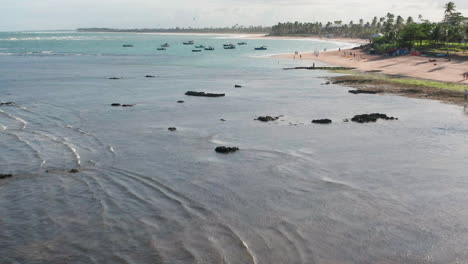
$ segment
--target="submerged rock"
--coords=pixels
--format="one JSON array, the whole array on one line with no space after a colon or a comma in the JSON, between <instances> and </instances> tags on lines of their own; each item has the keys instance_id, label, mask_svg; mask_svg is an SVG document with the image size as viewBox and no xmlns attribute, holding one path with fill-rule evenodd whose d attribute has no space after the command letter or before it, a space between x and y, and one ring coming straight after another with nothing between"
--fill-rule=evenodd
<instances>
[{"instance_id":1,"label":"submerged rock","mask_svg":"<svg viewBox=\"0 0 468 264\"><path fill-rule=\"evenodd\" d=\"M269 116L261 116L256 119L254 120L256 120L264 122L275 121L279 119L279 117L282 117L280 116L275 117Z\"/></svg>"},{"instance_id":2,"label":"submerged rock","mask_svg":"<svg viewBox=\"0 0 468 264\"><path fill-rule=\"evenodd\" d=\"M0 179L4 179L13 177L13 175L11 174L0 174Z\"/></svg>"},{"instance_id":3,"label":"submerged rock","mask_svg":"<svg viewBox=\"0 0 468 264\"><path fill-rule=\"evenodd\" d=\"M153 75L147 75L144 77L149 78L155 78L155 76Z\"/></svg>"},{"instance_id":4,"label":"submerged rock","mask_svg":"<svg viewBox=\"0 0 468 264\"><path fill-rule=\"evenodd\" d=\"M111 77L108 79L113 80L118 80L122 78L117 77Z\"/></svg>"},{"instance_id":5,"label":"submerged rock","mask_svg":"<svg viewBox=\"0 0 468 264\"><path fill-rule=\"evenodd\" d=\"M176 127L169 127L168 130L171 131L176 131Z\"/></svg>"},{"instance_id":6,"label":"submerged rock","mask_svg":"<svg viewBox=\"0 0 468 264\"><path fill-rule=\"evenodd\" d=\"M224 153L222 154L232 153L238 151L239 149L238 147L234 147L218 146L220 147L216 147L215 150L218 153Z\"/></svg>"},{"instance_id":7,"label":"submerged rock","mask_svg":"<svg viewBox=\"0 0 468 264\"><path fill-rule=\"evenodd\" d=\"M73 173L72 174L80 172L78 171L80 170L76 168L72 168L74 169L69 170L69 173Z\"/></svg>"},{"instance_id":8,"label":"submerged rock","mask_svg":"<svg viewBox=\"0 0 468 264\"><path fill-rule=\"evenodd\" d=\"M319 124L328 124L332 123L332 120L328 119L319 119L315 120L312 120L312 123Z\"/></svg>"},{"instance_id":9,"label":"submerged rock","mask_svg":"<svg viewBox=\"0 0 468 264\"><path fill-rule=\"evenodd\" d=\"M364 90L358 89L356 90L350 90L347 92L354 94L377 94L378 92L379 91L374 91Z\"/></svg>"},{"instance_id":10,"label":"submerged rock","mask_svg":"<svg viewBox=\"0 0 468 264\"><path fill-rule=\"evenodd\" d=\"M122 107L132 107L136 104L122 104Z\"/></svg>"},{"instance_id":11,"label":"submerged rock","mask_svg":"<svg viewBox=\"0 0 468 264\"><path fill-rule=\"evenodd\" d=\"M398 120L398 118L392 117L387 116L386 114L376 113L371 113L373 114L369 114L355 115L351 120L351 121L360 123L375 122L379 119L390 120Z\"/></svg>"},{"instance_id":12,"label":"submerged rock","mask_svg":"<svg viewBox=\"0 0 468 264\"><path fill-rule=\"evenodd\" d=\"M112 103L111 106L118 107L116 106L121 106L121 104L119 103Z\"/></svg>"},{"instance_id":13,"label":"submerged rock","mask_svg":"<svg viewBox=\"0 0 468 264\"><path fill-rule=\"evenodd\" d=\"M242 88L242 86L241 85L237 85L237 84L233 87L238 88Z\"/></svg>"},{"instance_id":14,"label":"submerged rock","mask_svg":"<svg viewBox=\"0 0 468 264\"><path fill-rule=\"evenodd\" d=\"M220 119L220 121L224 121L223 122L227 120L223 119Z\"/></svg>"},{"instance_id":15,"label":"submerged rock","mask_svg":"<svg viewBox=\"0 0 468 264\"><path fill-rule=\"evenodd\" d=\"M13 106L17 104L13 102L0 102L0 106Z\"/></svg>"},{"instance_id":16,"label":"submerged rock","mask_svg":"<svg viewBox=\"0 0 468 264\"><path fill-rule=\"evenodd\" d=\"M185 95L192 96L210 97L223 97L226 95L223 93L209 93L201 92L191 91L187 91L185 94Z\"/></svg>"},{"instance_id":17,"label":"submerged rock","mask_svg":"<svg viewBox=\"0 0 468 264\"><path fill-rule=\"evenodd\" d=\"M183 100L179 100L179 101L176 102L178 103L184 103L184 101Z\"/></svg>"}]
</instances>

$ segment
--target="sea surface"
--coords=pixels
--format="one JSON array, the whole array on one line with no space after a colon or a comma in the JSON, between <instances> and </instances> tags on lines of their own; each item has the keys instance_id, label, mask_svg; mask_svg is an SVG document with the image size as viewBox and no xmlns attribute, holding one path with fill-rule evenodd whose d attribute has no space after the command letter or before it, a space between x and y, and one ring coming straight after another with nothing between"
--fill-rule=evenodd
<instances>
[{"instance_id":1,"label":"sea surface","mask_svg":"<svg viewBox=\"0 0 468 264\"><path fill-rule=\"evenodd\" d=\"M387 95L354 95L347 92L349 88L334 84L324 85L329 72L296 70L286 71L282 67L311 65L311 61L272 59L268 54L350 47L347 43L305 40L244 39L239 36L47 32L0 32L0 102L16 102L0 106L0 173L12 173L14 177L0 180L0 264L99 264L103 263L144 264L228 263L251 264L315 263L325 264L468 263L468 113L464 107L434 101ZM355 115L375 112L384 113L399 120L362 124L342 121ZM188 97L183 94L188 90L225 93L221 98ZM188 40L215 47L215 51L192 52L193 46L181 45ZM240 151L229 155L215 153L214 149L220 145L240 147ZM265 123L253 119L261 115L281 116L277 121ZM222 43L248 42L232 50L223 50ZM311 119L330 118L334 122L329 125L312 124ZM132 107L110 107L111 103L136 104ZM165 51L155 50L166 41L172 46ZM268 45L267 51L254 51L254 47ZM122 44L132 44L133 48L124 48ZM168 131L168 127L177 127L175 132Z\"/></svg>"}]
</instances>

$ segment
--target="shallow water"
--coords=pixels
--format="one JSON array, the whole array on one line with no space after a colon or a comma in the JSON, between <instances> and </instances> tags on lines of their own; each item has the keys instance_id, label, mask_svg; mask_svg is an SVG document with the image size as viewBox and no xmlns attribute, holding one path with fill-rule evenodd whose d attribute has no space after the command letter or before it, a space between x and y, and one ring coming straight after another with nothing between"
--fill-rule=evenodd
<instances>
[{"instance_id":1,"label":"shallow water","mask_svg":"<svg viewBox=\"0 0 468 264\"><path fill-rule=\"evenodd\" d=\"M247 40L248 46L229 51L221 49L221 43L241 41L209 36L168 36L133 34L20 33L0 33L0 101L15 101L17 106L0 106L0 173L13 173L16 177L0 181L0 263L334 263L468 263L468 194L467 162L468 116L463 108L434 101L383 95L351 95L344 86L321 85L330 73L318 71L283 71L282 67L309 64L305 62L255 57L264 54L253 51L252 46L269 45L268 53L334 48L338 45L292 40ZM368 125L341 121L354 115L379 112L398 117L399 121L380 121ZM179 43L189 39L217 46L214 53L195 54ZM224 98L201 98L184 96L187 90L227 93ZM230 155L220 155L213 151L219 145L239 146L241 151ZM254 117L266 115L285 115L275 123L260 123ZM153 50L157 44L171 41L172 46L164 56ZM330 125L310 124L315 118L330 118L335 122ZM131 108L111 107L113 102L137 104ZM67 173L72 167L81 169L77 174ZM136 47L125 49L120 46L130 42ZM244 88L234 89L233 84L243 84ZM176 132L167 131L171 126L178 127ZM113 75L124 79L109 80ZM157 78L144 78L149 74Z\"/></svg>"}]
</instances>

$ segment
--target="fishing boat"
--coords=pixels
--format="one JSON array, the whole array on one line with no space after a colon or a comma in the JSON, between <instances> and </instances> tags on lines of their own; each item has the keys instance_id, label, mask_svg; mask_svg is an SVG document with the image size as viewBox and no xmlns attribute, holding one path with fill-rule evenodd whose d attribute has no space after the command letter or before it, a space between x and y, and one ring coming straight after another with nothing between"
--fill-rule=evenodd
<instances>
[{"instance_id":1,"label":"fishing boat","mask_svg":"<svg viewBox=\"0 0 468 264\"><path fill-rule=\"evenodd\" d=\"M166 44L162 44L161 47L166 48L166 47L170 47L170 44L168 43L164 43Z\"/></svg>"},{"instance_id":2,"label":"fishing boat","mask_svg":"<svg viewBox=\"0 0 468 264\"><path fill-rule=\"evenodd\" d=\"M160 47L162 48L157 48L157 50L163 51L161 50L166 50L166 48Z\"/></svg>"},{"instance_id":3,"label":"fishing boat","mask_svg":"<svg viewBox=\"0 0 468 264\"><path fill-rule=\"evenodd\" d=\"M193 45L194 43L194 41L186 41L188 42L183 42L184 45Z\"/></svg>"},{"instance_id":4,"label":"fishing boat","mask_svg":"<svg viewBox=\"0 0 468 264\"><path fill-rule=\"evenodd\" d=\"M131 44L124 44L121 46L126 47L133 47L133 45Z\"/></svg>"},{"instance_id":5,"label":"fishing boat","mask_svg":"<svg viewBox=\"0 0 468 264\"><path fill-rule=\"evenodd\" d=\"M194 47L196 48L204 48L204 45L198 45L196 46Z\"/></svg>"},{"instance_id":6,"label":"fishing boat","mask_svg":"<svg viewBox=\"0 0 468 264\"><path fill-rule=\"evenodd\" d=\"M247 45L247 43L245 42L239 42L238 45Z\"/></svg>"},{"instance_id":7,"label":"fishing boat","mask_svg":"<svg viewBox=\"0 0 468 264\"><path fill-rule=\"evenodd\" d=\"M215 48L211 46L203 48L208 51L212 51L216 49Z\"/></svg>"},{"instance_id":8,"label":"fishing boat","mask_svg":"<svg viewBox=\"0 0 468 264\"><path fill-rule=\"evenodd\" d=\"M192 52L199 52L203 51L199 49L196 49L192 50Z\"/></svg>"},{"instance_id":9,"label":"fishing boat","mask_svg":"<svg viewBox=\"0 0 468 264\"><path fill-rule=\"evenodd\" d=\"M223 47L225 49L234 49L237 47L235 45L231 44L224 44Z\"/></svg>"},{"instance_id":10,"label":"fishing boat","mask_svg":"<svg viewBox=\"0 0 468 264\"><path fill-rule=\"evenodd\" d=\"M263 46L254 48L256 50L267 50L267 47L266 46Z\"/></svg>"}]
</instances>

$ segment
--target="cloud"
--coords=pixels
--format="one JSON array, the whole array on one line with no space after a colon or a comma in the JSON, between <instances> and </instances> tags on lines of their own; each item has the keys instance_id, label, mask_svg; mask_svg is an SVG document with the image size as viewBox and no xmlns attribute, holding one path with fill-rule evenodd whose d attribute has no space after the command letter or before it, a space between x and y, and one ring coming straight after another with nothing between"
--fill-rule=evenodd
<instances>
[{"instance_id":1,"label":"cloud","mask_svg":"<svg viewBox=\"0 0 468 264\"><path fill-rule=\"evenodd\" d=\"M420 13L426 18L436 21L442 19L445 0L395 0L391 1L375 0L348 1L344 0L195 0L65 0L2 0L0 11L0 30L4 31L13 30L68 29L82 27L117 27L121 28L181 27L230 26L235 24L248 25L272 25L282 21L319 21L323 22L338 20L349 22L350 20L357 21L361 18L367 21L375 16L380 17L389 12L405 17L410 16L417 17ZM456 1L458 10L468 16L468 1Z\"/></svg>"}]
</instances>

